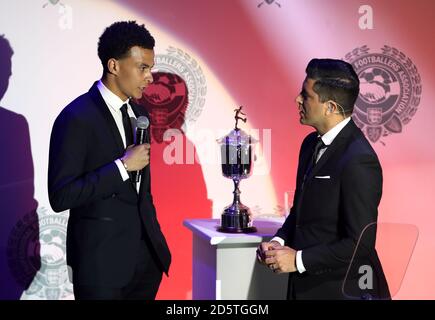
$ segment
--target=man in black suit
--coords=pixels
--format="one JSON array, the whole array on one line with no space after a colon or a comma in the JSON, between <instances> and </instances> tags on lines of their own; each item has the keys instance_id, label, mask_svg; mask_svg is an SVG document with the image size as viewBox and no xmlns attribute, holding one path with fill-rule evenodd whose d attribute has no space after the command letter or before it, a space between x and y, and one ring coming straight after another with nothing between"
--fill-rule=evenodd
<instances>
[{"instance_id":1,"label":"man in black suit","mask_svg":"<svg viewBox=\"0 0 435 320\"><path fill-rule=\"evenodd\" d=\"M146 111L133 103L130 98L141 98L144 88L152 82L151 68L154 64L154 39L145 27L133 21L114 23L106 29L99 39L98 54L103 66L103 75L100 81L95 82L88 92L78 97L62 110L53 126L50 144L48 179L49 200L54 212L70 210L67 232L67 263L72 269L75 299L154 299L161 281L163 272L168 273L171 255L158 223L152 197L149 158L150 142L135 146L133 137L134 119L140 116L150 117ZM136 183L134 173L142 169L141 181Z\"/></svg>"},{"instance_id":2,"label":"man in black suit","mask_svg":"<svg viewBox=\"0 0 435 320\"><path fill-rule=\"evenodd\" d=\"M271 241L262 243L257 250L259 260L276 273L289 272L288 299L386 299L390 297L387 283L375 249L377 210L382 195L382 171L377 155L361 131L351 119L354 104L359 94L359 79L351 65L341 60L325 59L312 59L306 69L306 76L301 93L296 98L301 124L311 126L317 130L309 135L303 141L300 152L294 201L288 217Z\"/></svg>"}]
</instances>

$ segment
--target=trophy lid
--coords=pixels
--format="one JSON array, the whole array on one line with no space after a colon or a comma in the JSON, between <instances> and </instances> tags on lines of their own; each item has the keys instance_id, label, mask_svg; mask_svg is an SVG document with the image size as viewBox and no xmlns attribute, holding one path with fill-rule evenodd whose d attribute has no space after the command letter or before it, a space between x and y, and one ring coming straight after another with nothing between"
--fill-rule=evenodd
<instances>
[{"instance_id":1,"label":"trophy lid","mask_svg":"<svg viewBox=\"0 0 435 320\"><path fill-rule=\"evenodd\" d=\"M254 144L258 142L259 141L242 130L238 128L235 129L231 130L229 134L217 140L218 143L223 144L235 146L242 145L247 145Z\"/></svg>"}]
</instances>

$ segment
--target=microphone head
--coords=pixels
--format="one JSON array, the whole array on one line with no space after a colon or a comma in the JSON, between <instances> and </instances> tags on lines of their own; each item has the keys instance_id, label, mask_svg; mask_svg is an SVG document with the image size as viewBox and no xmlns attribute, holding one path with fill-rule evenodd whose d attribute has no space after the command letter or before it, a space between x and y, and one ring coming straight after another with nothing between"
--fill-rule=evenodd
<instances>
[{"instance_id":1,"label":"microphone head","mask_svg":"<svg viewBox=\"0 0 435 320\"><path fill-rule=\"evenodd\" d=\"M145 116L141 116L137 118L137 120L136 124L137 128L142 129L146 129L148 128L150 123L149 124L149 119Z\"/></svg>"}]
</instances>

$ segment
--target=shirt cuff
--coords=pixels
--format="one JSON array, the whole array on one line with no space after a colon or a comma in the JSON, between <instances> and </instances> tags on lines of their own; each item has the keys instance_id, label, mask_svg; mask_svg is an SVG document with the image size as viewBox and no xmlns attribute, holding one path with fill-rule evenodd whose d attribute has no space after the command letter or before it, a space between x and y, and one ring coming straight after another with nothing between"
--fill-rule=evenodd
<instances>
[{"instance_id":1,"label":"shirt cuff","mask_svg":"<svg viewBox=\"0 0 435 320\"><path fill-rule=\"evenodd\" d=\"M115 164L116 164L118 168L120 173L123 180L124 181L128 180L129 178L128 172L127 171L122 163L120 159L116 159L118 160L115 160Z\"/></svg>"},{"instance_id":2,"label":"shirt cuff","mask_svg":"<svg viewBox=\"0 0 435 320\"><path fill-rule=\"evenodd\" d=\"M296 252L296 266L299 273L302 273L306 271L306 270L303 264L302 257L302 251L300 250Z\"/></svg>"},{"instance_id":3,"label":"shirt cuff","mask_svg":"<svg viewBox=\"0 0 435 320\"><path fill-rule=\"evenodd\" d=\"M281 246L284 246L285 242L282 238L278 237L275 237L271 239L270 242L272 241L276 241L280 243Z\"/></svg>"}]
</instances>

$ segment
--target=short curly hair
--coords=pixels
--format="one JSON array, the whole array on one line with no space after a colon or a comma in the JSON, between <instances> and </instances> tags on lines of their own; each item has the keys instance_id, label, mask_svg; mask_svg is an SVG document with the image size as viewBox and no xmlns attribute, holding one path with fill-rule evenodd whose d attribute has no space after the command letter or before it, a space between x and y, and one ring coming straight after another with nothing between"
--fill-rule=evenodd
<instances>
[{"instance_id":1,"label":"short curly hair","mask_svg":"<svg viewBox=\"0 0 435 320\"><path fill-rule=\"evenodd\" d=\"M120 59L127 56L131 47L138 46L145 49L153 49L155 45L155 40L143 24L139 26L136 21L121 21L114 23L105 29L102 35L100 36L98 44L98 55L104 68L104 73L108 73L107 64L108 60L112 58L116 59Z\"/></svg>"}]
</instances>

